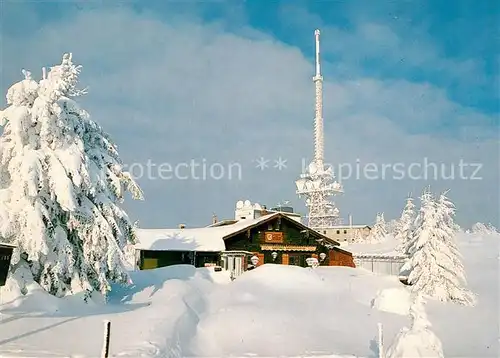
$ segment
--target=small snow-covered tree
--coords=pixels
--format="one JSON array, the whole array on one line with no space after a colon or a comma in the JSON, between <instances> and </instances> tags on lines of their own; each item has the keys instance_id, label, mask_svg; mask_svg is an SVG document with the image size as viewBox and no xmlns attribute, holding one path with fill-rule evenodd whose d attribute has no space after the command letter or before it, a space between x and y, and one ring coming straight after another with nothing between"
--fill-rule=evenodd
<instances>
[{"instance_id":1,"label":"small snow-covered tree","mask_svg":"<svg viewBox=\"0 0 500 358\"><path fill-rule=\"evenodd\" d=\"M415 219L415 206L411 197L408 197L397 226L394 235L399 242L397 249L397 251L404 254L408 254L408 252L414 228L413 224Z\"/></svg>"},{"instance_id":2,"label":"small snow-covered tree","mask_svg":"<svg viewBox=\"0 0 500 358\"><path fill-rule=\"evenodd\" d=\"M488 223L487 227L489 231L493 234L499 234L500 232L493 224L489 223Z\"/></svg>"},{"instance_id":3,"label":"small snow-covered tree","mask_svg":"<svg viewBox=\"0 0 500 358\"><path fill-rule=\"evenodd\" d=\"M455 214L455 207L453 203L445 196L450 191L446 189L439 197L437 203L437 209L438 213L441 213L442 217L442 222L447 229L451 230L452 234L453 235L458 232L462 230L460 226L455 222L453 218Z\"/></svg>"},{"instance_id":4,"label":"small snow-covered tree","mask_svg":"<svg viewBox=\"0 0 500 358\"><path fill-rule=\"evenodd\" d=\"M415 222L415 230L408 250L410 258L403 269L409 270L408 281L413 291L435 298L441 301L451 301L466 305L472 305L475 301L474 295L465 288L466 282L464 267L461 261L461 256L455 241L455 233L453 227L453 221L454 209L453 205L443 193L436 202L430 190L425 189L421 197L421 207Z\"/></svg>"},{"instance_id":5,"label":"small snow-covered tree","mask_svg":"<svg viewBox=\"0 0 500 358\"><path fill-rule=\"evenodd\" d=\"M485 235L489 235L496 234L499 232L498 231L491 223L486 225L483 223L478 222L473 225L471 229L473 234Z\"/></svg>"},{"instance_id":6,"label":"small snow-covered tree","mask_svg":"<svg viewBox=\"0 0 500 358\"><path fill-rule=\"evenodd\" d=\"M427 357L432 358L444 358L443 347L441 341L431 329L431 324L427 317L424 306L425 302L421 294L417 294L411 306L409 311L412 322L410 328L404 327L396 337L394 341L387 351L385 358Z\"/></svg>"},{"instance_id":7,"label":"small snow-covered tree","mask_svg":"<svg viewBox=\"0 0 500 358\"><path fill-rule=\"evenodd\" d=\"M364 243L366 242L366 238L362 235L362 233L360 229L355 229L353 232L352 242L355 243Z\"/></svg>"},{"instance_id":8,"label":"small snow-covered tree","mask_svg":"<svg viewBox=\"0 0 500 358\"><path fill-rule=\"evenodd\" d=\"M386 223L388 224L386 225L388 234L392 235L394 236L398 229L399 221L400 220L394 219L393 219Z\"/></svg>"},{"instance_id":9,"label":"small snow-covered tree","mask_svg":"<svg viewBox=\"0 0 500 358\"><path fill-rule=\"evenodd\" d=\"M0 113L1 122L5 125L3 134L0 138L0 198L1 234L7 241L17 246L11 263L16 264L24 260L29 266L34 279L48 292L57 296L83 291L86 297L95 290L105 294L109 291L111 282L126 283L129 279L125 268L124 247L135 240L133 226L126 213L120 206L126 191L130 192L134 199L142 199L142 192L129 173L123 170L116 146L109 137L72 98L86 93L76 88L81 67L74 65L70 54L65 54L60 65L53 66L38 84L28 74L23 81L14 85L8 90L7 99L9 107Z\"/></svg>"},{"instance_id":10,"label":"small snow-covered tree","mask_svg":"<svg viewBox=\"0 0 500 358\"><path fill-rule=\"evenodd\" d=\"M484 234L488 232L487 226L484 223L478 222L474 224L473 224L471 228L472 233L479 234Z\"/></svg>"},{"instance_id":11,"label":"small snow-covered tree","mask_svg":"<svg viewBox=\"0 0 500 358\"><path fill-rule=\"evenodd\" d=\"M455 223L454 222L453 229L455 233L463 233L464 231L464 230L459 224Z\"/></svg>"},{"instance_id":12,"label":"small snow-covered tree","mask_svg":"<svg viewBox=\"0 0 500 358\"><path fill-rule=\"evenodd\" d=\"M377 213L376 220L376 221L372 229L368 238L368 241L375 243L380 242L384 240L388 233L387 232L386 224L383 213Z\"/></svg>"}]
</instances>

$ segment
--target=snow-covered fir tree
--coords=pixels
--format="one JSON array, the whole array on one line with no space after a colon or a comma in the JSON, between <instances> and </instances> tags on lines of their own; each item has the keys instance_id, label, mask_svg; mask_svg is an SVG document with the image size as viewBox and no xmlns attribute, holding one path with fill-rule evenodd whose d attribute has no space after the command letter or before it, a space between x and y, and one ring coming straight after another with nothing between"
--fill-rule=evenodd
<instances>
[{"instance_id":1,"label":"snow-covered fir tree","mask_svg":"<svg viewBox=\"0 0 500 358\"><path fill-rule=\"evenodd\" d=\"M455 214L455 207L453 203L448 199L446 195L450 190L447 190L442 193L439 196L436 203L437 205L437 210L443 217L443 223L445 224L446 228L451 230L454 237L457 232L462 231L461 227L455 222L453 218Z\"/></svg>"},{"instance_id":2,"label":"snow-covered fir tree","mask_svg":"<svg viewBox=\"0 0 500 358\"><path fill-rule=\"evenodd\" d=\"M129 173L123 170L116 146L109 137L72 98L86 93L76 88L81 67L73 64L71 54L65 54L60 65L52 67L39 83L33 80L29 72L25 72L25 79L11 87L7 94L8 107L0 113L1 124L5 125L0 141L0 233L6 241L17 246L12 259L13 267L28 266L35 280L48 292L59 297L69 293L86 292L86 296L96 290L104 294L110 291L110 282L126 283L129 279L125 267L123 251L124 245L135 241L133 226L126 213L120 206L126 192L131 192L133 199L142 199L142 192Z\"/></svg>"},{"instance_id":3,"label":"snow-covered fir tree","mask_svg":"<svg viewBox=\"0 0 500 358\"><path fill-rule=\"evenodd\" d=\"M387 232L389 235L393 235L394 236L397 231L399 223L399 220L395 219L393 219L386 223Z\"/></svg>"},{"instance_id":4,"label":"snow-covered fir tree","mask_svg":"<svg viewBox=\"0 0 500 358\"><path fill-rule=\"evenodd\" d=\"M366 240L363 235L362 236L361 230L354 230L352 240L353 243L365 243L366 241Z\"/></svg>"},{"instance_id":5,"label":"snow-covered fir tree","mask_svg":"<svg viewBox=\"0 0 500 358\"><path fill-rule=\"evenodd\" d=\"M408 281L413 291L435 298L441 301L451 301L466 305L473 305L475 301L474 295L465 288L466 282L464 267L461 261L461 255L455 242L455 232L453 228L453 217L455 210L452 204L444 194L441 194L437 202L431 192L426 188L421 197L421 206L415 222L415 230L408 250L410 258L403 269L409 270Z\"/></svg>"},{"instance_id":6,"label":"snow-covered fir tree","mask_svg":"<svg viewBox=\"0 0 500 358\"><path fill-rule=\"evenodd\" d=\"M368 241L375 243L383 241L386 237L388 233L387 232L386 223L384 217L384 213L377 213L376 220L374 225L368 237Z\"/></svg>"},{"instance_id":7,"label":"snow-covered fir tree","mask_svg":"<svg viewBox=\"0 0 500 358\"><path fill-rule=\"evenodd\" d=\"M486 225L483 223L478 222L473 225L472 226L471 231L472 229L472 233L482 235L489 235L498 234L498 231L496 227L495 227L490 223Z\"/></svg>"},{"instance_id":8,"label":"snow-covered fir tree","mask_svg":"<svg viewBox=\"0 0 500 358\"><path fill-rule=\"evenodd\" d=\"M414 228L415 214L415 206L413 203L413 198L408 197L404 208L395 230L394 237L400 242L396 250L401 253L408 254L408 252L411 241Z\"/></svg>"},{"instance_id":9,"label":"snow-covered fir tree","mask_svg":"<svg viewBox=\"0 0 500 358\"><path fill-rule=\"evenodd\" d=\"M431 329L431 324L427 317L425 310L425 301L421 294L416 294L409 311L412 322L410 328L404 327L395 338L394 342L388 349L385 356L387 358L402 358L415 357L444 358L443 347L441 341Z\"/></svg>"}]
</instances>

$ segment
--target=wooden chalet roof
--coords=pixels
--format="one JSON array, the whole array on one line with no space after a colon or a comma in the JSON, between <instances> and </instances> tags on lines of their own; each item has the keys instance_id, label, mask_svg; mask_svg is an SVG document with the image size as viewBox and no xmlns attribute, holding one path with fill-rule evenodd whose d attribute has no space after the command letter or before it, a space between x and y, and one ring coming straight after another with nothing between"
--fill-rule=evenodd
<instances>
[{"instance_id":1,"label":"wooden chalet roof","mask_svg":"<svg viewBox=\"0 0 500 358\"><path fill-rule=\"evenodd\" d=\"M250 223L246 226L238 230L228 234L224 238L224 240L228 239L240 233L253 228L261 225L273 220L279 217L282 220L284 220L294 225L302 230L307 230L311 236L315 237L318 241L326 243L335 246L341 246L338 242L316 231L297 221L292 219L285 214L281 212L274 212L274 213L263 216L257 219L255 223Z\"/></svg>"},{"instance_id":2,"label":"wooden chalet roof","mask_svg":"<svg viewBox=\"0 0 500 358\"><path fill-rule=\"evenodd\" d=\"M224 241L241 233L273 220L279 218L288 222L302 230L307 230L311 236L321 243L332 246L339 246L339 243L312 229L286 216L286 214L279 212L275 212L260 217L256 219L248 219L240 220L232 224L227 224L219 226L213 226L198 228L170 229L136 229L136 234L138 242L135 246L136 249L158 251L193 251L216 252L225 251L225 245Z\"/></svg>"}]
</instances>

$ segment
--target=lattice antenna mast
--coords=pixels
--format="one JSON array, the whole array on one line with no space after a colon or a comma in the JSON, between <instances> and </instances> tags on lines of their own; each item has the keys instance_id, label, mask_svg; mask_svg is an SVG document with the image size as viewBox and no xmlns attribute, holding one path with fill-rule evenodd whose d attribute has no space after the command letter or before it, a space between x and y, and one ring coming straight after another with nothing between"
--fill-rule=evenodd
<instances>
[{"instance_id":1,"label":"lattice antenna mast","mask_svg":"<svg viewBox=\"0 0 500 358\"><path fill-rule=\"evenodd\" d=\"M313 79L315 86L315 107L314 130L314 158L305 171L296 182L297 190L297 194L301 197L305 198L306 204L309 210L308 221L309 226L317 230L331 227L341 222L338 209L330 197L342 193L343 189L341 184L334 180L334 176L333 169L329 166L325 166L324 159L324 127L322 102L323 78L321 74L320 55L320 31L315 29L315 66L316 70Z\"/></svg>"},{"instance_id":2,"label":"lattice antenna mast","mask_svg":"<svg viewBox=\"0 0 500 358\"><path fill-rule=\"evenodd\" d=\"M315 55L316 72L313 78L315 85L315 124L314 128L315 138L314 146L315 150L314 159L318 168L322 168L324 161L324 136L323 113L322 103L323 101L323 77L321 76L320 55L320 30L316 29L314 33L315 35L315 41L316 57Z\"/></svg>"}]
</instances>

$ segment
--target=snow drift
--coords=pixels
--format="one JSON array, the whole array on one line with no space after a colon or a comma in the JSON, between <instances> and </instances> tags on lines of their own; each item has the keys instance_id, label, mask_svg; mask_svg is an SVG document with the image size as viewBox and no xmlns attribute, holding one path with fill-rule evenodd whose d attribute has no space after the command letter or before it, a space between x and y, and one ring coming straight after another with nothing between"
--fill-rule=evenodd
<instances>
[{"instance_id":1,"label":"snow drift","mask_svg":"<svg viewBox=\"0 0 500 358\"><path fill-rule=\"evenodd\" d=\"M66 357L70 356L99 357L102 341L103 320L108 319L112 322L111 355L118 357L236 357L249 356L264 357L335 357L340 356L376 357L377 323L383 323L386 344L394 354L431 354L424 350L408 351L409 342L419 349L431 349L422 343L438 336L446 357L498 357L498 317L494 313L498 308L498 252L500 236L483 238L470 234L460 234L458 238L471 289L479 295L478 306L469 307L429 300L425 308L435 336L424 330L419 333L411 328L412 320L404 310L412 304L398 278L376 275L364 270L341 267L320 267L314 270L290 266L263 265L231 282L227 273L183 265L130 273L134 283L130 288L114 285L107 306L97 301L89 305L68 297L59 299L45 294L34 285L26 295L19 296L11 286L1 290L0 357ZM86 332L84 338L74 332Z\"/></svg>"}]
</instances>

